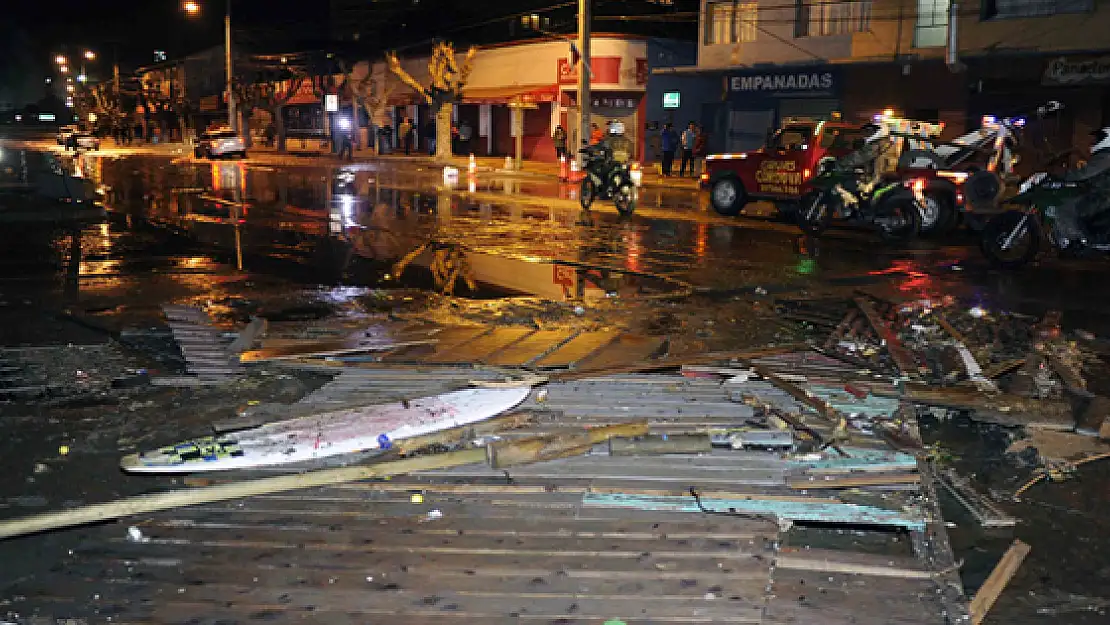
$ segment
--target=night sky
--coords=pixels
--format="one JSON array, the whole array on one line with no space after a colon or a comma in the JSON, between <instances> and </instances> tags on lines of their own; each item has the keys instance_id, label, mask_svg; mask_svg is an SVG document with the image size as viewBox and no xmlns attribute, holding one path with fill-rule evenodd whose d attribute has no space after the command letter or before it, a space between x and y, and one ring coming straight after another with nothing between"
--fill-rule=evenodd
<instances>
[{"instance_id":1,"label":"night sky","mask_svg":"<svg viewBox=\"0 0 1110 625\"><path fill-rule=\"evenodd\" d=\"M44 78L52 71L52 58L60 52L75 58L86 48L94 50L100 58L86 69L93 79L110 76L112 63L117 54L124 73L154 61L154 50L165 50L171 58L223 43L223 17L225 4L223 0L198 0L204 10L199 18L191 18L182 13L180 0L32 0L27 2L4 2L4 15L0 22L0 103L36 100L43 95ZM328 1L306 2L302 0L233 0L233 25L237 40L265 45L277 39L295 46L302 41L318 41L325 36L328 19Z\"/></svg>"}]
</instances>

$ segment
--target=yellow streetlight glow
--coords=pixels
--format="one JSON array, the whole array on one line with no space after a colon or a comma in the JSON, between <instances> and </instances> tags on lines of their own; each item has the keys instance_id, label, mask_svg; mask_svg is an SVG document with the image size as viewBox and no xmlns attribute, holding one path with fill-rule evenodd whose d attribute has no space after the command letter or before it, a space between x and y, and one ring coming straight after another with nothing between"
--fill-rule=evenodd
<instances>
[{"instance_id":1,"label":"yellow streetlight glow","mask_svg":"<svg viewBox=\"0 0 1110 625\"><path fill-rule=\"evenodd\" d=\"M185 12L190 15L195 15L199 14L200 10L200 6L197 2L190 0L183 3L182 7Z\"/></svg>"},{"instance_id":2,"label":"yellow streetlight glow","mask_svg":"<svg viewBox=\"0 0 1110 625\"><path fill-rule=\"evenodd\" d=\"M68 73L69 69L67 65L64 64L59 67L59 71L64 74Z\"/></svg>"},{"instance_id":3,"label":"yellow streetlight glow","mask_svg":"<svg viewBox=\"0 0 1110 625\"><path fill-rule=\"evenodd\" d=\"M96 59L96 53L91 50L86 50L84 53L84 58L91 61Z\"/></svg>"},{"instance_id":4,"label":"yellow streetlight glow","mask_svg":"<svg viewBox=\"0 0 1110 625\"><path fill-rule=\"evenodd\" d=\"M67 58L63 55L57 55L54 60L55 60L56 64L60 65L64 65L63 66L67 64Z\"/></svg>"}]
</instances>

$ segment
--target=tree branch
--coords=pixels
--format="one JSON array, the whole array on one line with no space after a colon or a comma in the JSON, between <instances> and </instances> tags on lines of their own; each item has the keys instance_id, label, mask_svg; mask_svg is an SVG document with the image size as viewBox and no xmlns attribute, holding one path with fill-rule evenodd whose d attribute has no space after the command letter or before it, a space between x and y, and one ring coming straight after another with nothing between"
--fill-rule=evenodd
<instances>
[{"instance_id":1,"label":"tree branch","mask_svg":"<svg viewBox=\"0 0 1110 625\"><path fill-rule=\"evenodd\" d=\"M399 60L395 54L391 53L388 57L390 70L404 83L415 91L429 104L433 104L434 102L432 97L428 90L418 82L402 68Z\"/></svg>"}]
</instances>

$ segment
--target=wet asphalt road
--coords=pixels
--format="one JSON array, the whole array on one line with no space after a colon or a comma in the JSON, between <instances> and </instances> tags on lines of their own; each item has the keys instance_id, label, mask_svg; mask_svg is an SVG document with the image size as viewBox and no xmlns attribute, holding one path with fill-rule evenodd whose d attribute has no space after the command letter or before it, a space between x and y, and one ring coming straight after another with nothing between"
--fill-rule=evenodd
<instances>
[{"instance_id":1,"label":"wet asphalt road","mask_svg":"<svg viewBox=\"0 0 1110 625\"><path fill-rule=\"evenodd\" d=\"M457 185L445 185L440 170L377 162L343 166L320 159L282 164L258 161L212 163L179 157L86 155L78 163L88 180L105 191L106 221L65 228L3 228L0 282L0 343L6 346L93 341L97 332L73 326L63 335L37 322L46 311L71 310L94 316L109 312L118 326L149 323L162 303L183 298L219 299L242 294L279 294L293 286L423 287L418 275L393 276L394 262L428 241L500 259L481 275L483 296L507 291L530 292L512 278L529 264L556 261L655 277L667 285L681 284L711 294L842 296L857 288L896 292L901 298L953 296L988 307L1038 315L1053 308L1064 312L1064 324L1110 335L1103 263L1049 260L1020 272L996 272L981 259L974 237L962 232L942 241L920 240L904 250L887 246L866 230L838 229L818 241L801 237L795 227L772 220L773 208L756 206L749 216L733 219L712 214L702 193L681 189L646 188L635 216L623 220L607 205L583 214L571 189L553 182L478 174L472 188L465 176ZM1017 533L1036 549L1014 586L1032 599L996 605L993 622L1024 622L1051 617L1058 623L1096 623L1106 616L1084 610L1034 617L1037 594L1073 592L1102 597L1099 581L1109 575L1097 536L1102 522L1091 516L1108 479L1100 473L1088 481L1045 490L1043 504L1016 511L1026 522ZM966 529L972 524L953 510L951 516L961 527L951 531L971 589L980 583L1011 538ZM969 441L965 468L987 470L972 459L984 450ZM1061 570L1054 555L1062 553L1074 564ZM531 293L543 295L548 285L536 284Z\"/></svg>"}]
</instances>

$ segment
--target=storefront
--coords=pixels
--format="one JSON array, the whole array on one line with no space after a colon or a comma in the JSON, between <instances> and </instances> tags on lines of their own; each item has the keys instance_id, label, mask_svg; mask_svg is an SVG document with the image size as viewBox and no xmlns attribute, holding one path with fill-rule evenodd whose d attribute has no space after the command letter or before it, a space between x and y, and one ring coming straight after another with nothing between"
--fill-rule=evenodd
<instances>
[{"instance_id":1,"label":"storefront","mask_svg":"<svg viewBox=\"0 0 1110 625\"><path fill-rule=\"evenodd\" d=\"M533 43L513 43L484 47L477 52L459 105L455 107L454 124L457 130L455 151L461 154L472 153L481 156L513 156L515 151L514 115L523 115L523 158L530 160L555 160L555 152L552 134L558 124L568 131L568 147L578 143L577 66L571 64L569 41L544 41ZM592 120L603 127L610 120L624 122L627 134L636 147L636 158L643 154L644 98L648 76L647 39L618 35L593 35L591 73ZM430 109L418 101L410 88L402 86L391 99L400 98L404 105L393 108L394 127L404 116L413 119L420 149L426 149L426 139L432 131ZM428 82L428 57L401 59L403 69L422 85ZM368 74L383 76L383 62L372 66L360 63L353 75L355 80Z\"/></svg>"},{"instance_id":2,"label":"storefront","mask_svg":"<svg viewBox=\"0 0 1110 625\"><path fill-rule=\"evenodd\" d=\"M809 66L782 70L727 72L724 85L728 107L716 120L716 134L725 137L723 149L729 152L740 152L760 148L766 141L767 136L787 118L798 117L829 119L833 112L840 111L843 76L840 68L832 66Z\"/></svg>"}]
</instances>

